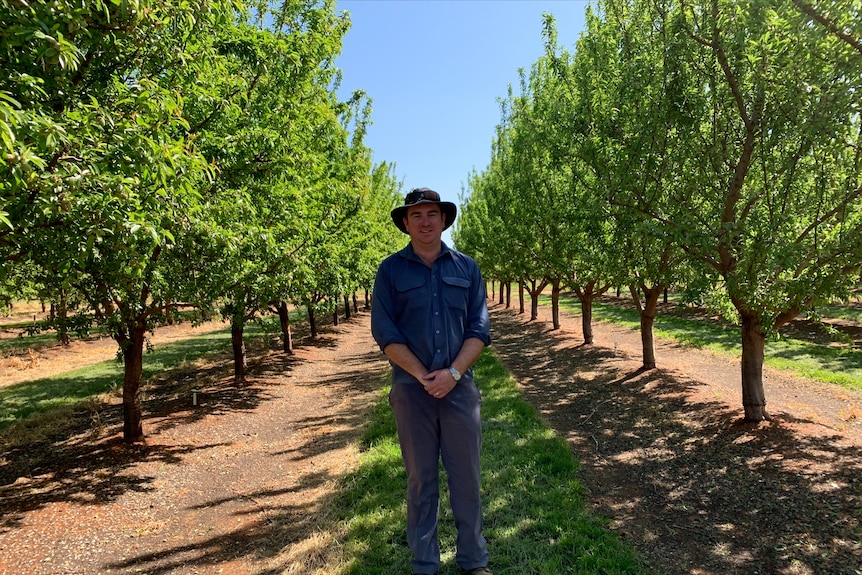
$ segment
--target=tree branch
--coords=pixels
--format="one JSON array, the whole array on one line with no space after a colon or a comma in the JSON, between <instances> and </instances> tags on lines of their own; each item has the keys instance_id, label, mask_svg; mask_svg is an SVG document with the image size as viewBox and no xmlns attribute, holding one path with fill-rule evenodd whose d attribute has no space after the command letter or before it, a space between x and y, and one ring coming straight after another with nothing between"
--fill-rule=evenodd
<instances>
[{"instance_id":1,"label":"tree branch","mask_svg":"<svg viewBox=\"0 0 862 575\"><path fill-rule=\"evenodd\" d=\"M793 0L793 3L804 13L825 27L831 33L843 41L862 55L862 38L855 38L846 31L841 29L837 24L818 12L811 4L802 0Z\"/></svg>"}]
</instances>

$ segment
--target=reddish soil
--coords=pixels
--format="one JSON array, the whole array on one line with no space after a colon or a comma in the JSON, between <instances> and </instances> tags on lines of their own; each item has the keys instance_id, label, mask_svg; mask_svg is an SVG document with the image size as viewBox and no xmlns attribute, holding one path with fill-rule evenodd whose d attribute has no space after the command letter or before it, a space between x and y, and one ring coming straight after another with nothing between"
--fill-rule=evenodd
<instances>
[{"instance_id":1,"label":"reddish soil","mask_svg":"<svg viewBox=\"0 0 862 575\"><path fill-rule=\"evenodd\" d=\"M669 575L785 574L791 575L862 574L862 393L807 380L779 370L765 369L765 387L771 421L758 424L743 423L739 361L660 341L657 346L658 369L642 371L640 333L611 324L595 324L595 344L583 345L579 316L561 312L561 330L552 330L550 308L541 308L537 322L498 306L492 308L494 348L548 424L569 441L581 466L588 504L641 553L650 565Z\"/></svg>"},{"instance_id":2,"label":"reddish soil","mask_svg":"<svg viewBox=\"0 0 862 575\"><path fill-rule=\"evenodd\" d=\"M22 446L0 434L0 574L186 574L331 573L332 534L328 532L326 511L335 504L337 480L356 465L356 438L389 368L370 338L366 312L312 340L298 333L296 355L290 358L273 349L251 349L249 385L234 387L228 354L147 383L146 444L128 447L121 442L121 410L116 400L89 409L42 441ZM547 423L569 441L579 461L588 504L655 568L668 575L785 574L857 574L862 572L862 395L767 369L766 390L772 421L756 425L740 423L739 367L737 361L663 343L658 346L659 370L639 371L640 341L638 333L606 324L595 324L596 344L581 346L579 317L562 312L562 329L550 330L548 308L534 322L497 304L491 308L495 350ZM41 377L52 361L45 350L25 372L30 379ZM60 359L66 369L87 362L65 353ZM192 405L190 389L202 387L198 406Z\"/></svg>"},{"instance_id":3,"label":"reddish soil","mask_svg":"<svg viewBox=\"0 0 862 575\"><path fill-rule=\"evenodd\" d=\"M0 434L0 574L179 574L326 573L326 548L332 544L322 536L338 479L354 468L357 454L355 444L368 408L375 403L389 367L369 336L368 315L327 329L316 340L295 332L296 354L290 357L274 349L252 349L248 385L234 386L229 353L146 384L145 444L129 446L122 442L122 412L118 398L71 421L43 441L19 446ZM44 369L54 370L53 347L25 372L35 380ZM190 330L186 325L159 330L162 340ZM65 368L80 367L87 353L69 354ZM201 388L197 405L193 405L192 388ZM89 356L103 358L106 349Z\"/></svg>"},{"instance_id":4,"label":"reddish soil","mask_svg":"<svg viewBox=\"0 0 862 575\"><path fill-rule=\"evenodd\" d=\"M0 387L52 376L79 367L84 367L100 362L111 360L117 357L118 345L112 338L95 336L85 339L73 339L68 346L63 346L56 342L35 348L29 348L23 353L12 353L0 358ZM225 323L215 321L196 326L188 322L158 328L148 336L150 345L160 345L183 340L193 336L226 328ZM18 338L21 329L3 327L3 321L0 321L0 339Z\"/></svg>"}]
</instances>

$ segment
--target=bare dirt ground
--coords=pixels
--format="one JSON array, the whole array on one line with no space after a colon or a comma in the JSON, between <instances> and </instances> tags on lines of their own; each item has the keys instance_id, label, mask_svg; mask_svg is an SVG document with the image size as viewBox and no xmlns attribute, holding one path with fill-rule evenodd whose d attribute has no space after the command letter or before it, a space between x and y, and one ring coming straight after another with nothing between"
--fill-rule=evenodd
<instances>
[{"instance_id":1,"label":"bare dirt ground","mask_svg":"<svg viewBox=\"0 0 862 575\"><path fill-rule=\"evenodd\" d=\"M11 353L0 358L0 387L51 376L73 369L116 358L118 349L117 341L105 336L95 336L84 339L74 339L65 347L55 342L32 349L27 349L25 353ZM225 328L226 324L219 321L212 321L194 327L189 321L158 329L148 336L152 345L160 345L180 341L189 337ZM14 316L0 319L0 340L17 338L22 330L18 328L9 327L8 324L20 319L22 314L20 313Z\"/></svg>"},{"instance_id":2,"label":"bare dirt ground","mask_svg":"<svg viewBox=\"0 0 862 575\"><path fill-rule=\"evenodd\" d=\"M766 369L765 386L771 421L756 425L742 423L739 361L663 342L657 346L658 369L642 372L640 334L608 323L595 325L596 344L584 347L578 316L562 312L562 329L551 330L549 308L542 308L537 322L495 305L491 312L495 339L494 348L548 424L569 441L580 460L589 503L598 514L608 517L611 527L636 546L649 563L665 573L698 575L753 574L811 575L862 574L862 394L800 378L778 370Z\"/></svg>"},{"instance_id":3,"label":"bare dirt ground","mask_svg":"<svg viewBox=\"0 0 862 575\"><path fill-rule=\"evenodd\" d=\"M296 356L289 357L270 349L253 349L249 386L234 387L227 355L149 383L144 445L126 447L120 439L122 413L117 405L104 406L97 419L85 413L75 427L38 445L4 447L0 467L0 574L258 574L326 572L325 510L335 503L337 479L356 465L355 439L389 369L370 339L367 313L327 330L317 341L298 336ZM766 390L772 421L758 425L742 424L738 362L666 343L658 346L659 369L641 372L639 334L607 324L595 324L596 344L581 346L580 317L562 312L563 329L550 330L550 311L543 307L536 322L496 304L491 308L494 349L546 422L568 440L579 461L588 503L656 569L668 575L783 574L862 574L862 395L767 369ZM188 391L195 381L205 383L199 406L192 406ZM40 357L27 376L36 378L49 361ZM67 369L76 361L64 355Z\"/></svg>"},{"instance_id":4,"label":"bare dirt ground","mask_svg":"<svg viewBox=\"0 0 862 575\"><path fill-rule=\"evenodd\" d=\"M147 385L146 444L129 446L122 443L122 409L114 401L95 418L85 412L76 426L37 445L3 447L0 463L0 574L211 574L308 573L326 557L325 547L333 543L318 536L338 478L354 468L357 455L355 445L367 408L375 402L388 366L369 336L368 315L328 329L315 340L295 332L296 352L292 357L275 350L252 349L248 385L235 387L229 353ZM24 370L35 380L43 369L54 370L53 350L46 350L35 366ZM87 354L68 356L65 368L75 368ZM169 338L189 327L164 328L161 338ZM190 387L202 387L197 406L193 405Z\"/></svg>"}]
</instances>

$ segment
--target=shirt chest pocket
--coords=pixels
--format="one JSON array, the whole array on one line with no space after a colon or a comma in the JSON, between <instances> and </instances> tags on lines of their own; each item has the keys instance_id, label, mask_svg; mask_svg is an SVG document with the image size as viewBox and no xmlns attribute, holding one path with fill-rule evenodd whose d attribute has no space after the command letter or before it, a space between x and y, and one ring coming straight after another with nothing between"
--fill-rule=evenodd
<instances>
[{"instance_id":1,"label":"shirt chest pocket","mask_svg":"<svg viewBox=\"0 0 862 575\"><path fill-rule=\"evenodd\" d=\"M397 277L393 283L394 291L393 295L396 302L396 309L400 310L400 317L411 317L411 314L421 313L426 310L430 304L427 296L426 289L425 280L421 277L405 274Z\"/></svg>"},{"instance_id":2,"label":"shirt chest pocket","mask_svg":"<svg viewBox=\"0 0 862 575\"><path fill-rule=\"evenodd\" d=\"M444 305L451 310L457 310L466 315L468 305L471 283L469 279L453 276L443 276L442 279L444 285L443 294Z\"/></svg>"}]
</instances>

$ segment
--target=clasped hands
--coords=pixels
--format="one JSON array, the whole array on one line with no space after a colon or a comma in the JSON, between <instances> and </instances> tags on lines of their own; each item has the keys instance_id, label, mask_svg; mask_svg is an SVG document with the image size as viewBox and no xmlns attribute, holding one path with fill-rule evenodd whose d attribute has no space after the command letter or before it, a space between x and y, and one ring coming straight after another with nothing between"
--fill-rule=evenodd
<instances>
[{"instance_id":1,"label":"clasped hands","mask_svg":"<svg viewBox=\"0 0 862 575\"><path fill-rule=\"evenodd\" d=\"M445 397L457 384L448 368L444 368L438 370L432 371L421 377L420 381L423 385L428 393L437 399Z\"/></svg>"}]
</instances>

